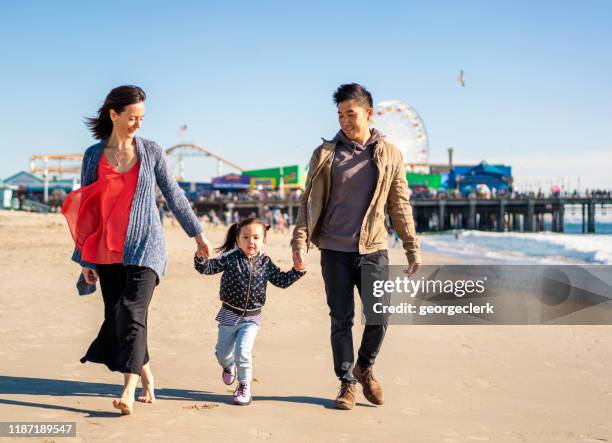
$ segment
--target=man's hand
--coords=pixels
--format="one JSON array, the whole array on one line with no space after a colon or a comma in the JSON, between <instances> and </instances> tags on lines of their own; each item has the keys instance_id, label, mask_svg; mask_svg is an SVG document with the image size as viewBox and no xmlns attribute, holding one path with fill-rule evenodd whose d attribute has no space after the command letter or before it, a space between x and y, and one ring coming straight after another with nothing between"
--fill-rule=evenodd
<instances>
[{"instance_id":1,"label":"man's hand","mask_svg":"<svg viewBox=\"0 0 612 443\"><path fill-rule=\"evenodd\" d=\"M95 284L98 280L99 277L97 271L91 268L86 267L82 267L82 273L85 280L87 284L91 285Z\"/></svg>"},{"instance_id":2,"label":"man's hand","mask_svg":"<svg viewBox=\"0 0 612 443\"><path fill-rule=\"evenodd\" d=\"M294 251L293 252L292 256L293 260L293 267L298 271L302 272L306 270L306 261L304 251L303 249L299 249Z\"/></svg>"},{"instance_id":3,"label":"man's hand","mask_svg":"<svg viewBox=\"0 0 612 443\"><path fill-rule=\"evenodd\" d=\"M412 277L418 271L421 266L421 263L417 263L412 259L408 259L408 269L404 271L404 272L408 274L409 277Z\"/></svg>"},{"instance_id":4,"label":"man's hand","mask_svg":"<svg viewBox=\"0 0 612 443\"><path fill-rule=\"evenodd\" d=\"M197 250L195 255L200 258L206 258L210 256L212 248L209 242L203 234L199 234L194 237L197 245Z\"/></svg>"}]
</instances>

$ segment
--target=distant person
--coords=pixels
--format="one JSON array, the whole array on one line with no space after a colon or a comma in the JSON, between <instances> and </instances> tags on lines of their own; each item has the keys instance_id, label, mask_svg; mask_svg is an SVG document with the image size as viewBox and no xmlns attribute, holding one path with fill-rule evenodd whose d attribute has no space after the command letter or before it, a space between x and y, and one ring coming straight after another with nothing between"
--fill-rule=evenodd
<instances>
[{"instance_id":1,"label":"distant person","mask_svg":"<svg viewBox=\"0 0 612 443\"><path fill-rule=\"evenodd\" d=\"M165 217L166 214L165 205L163 201L159 201L157 204L158 207L158 211L160 219L160 222L163 226Z\"/></svg>"},{"instance_id":2,"label":"distant person","mask_svg":"<svg viewBox=\"0 0 612 443\"><path fill-rule=\"evenodd\" d=\"M266 287L268 281L279 288L287 288L304 275L305 271L292 270L283 273L263 251L269 226L257 218L248 218L234 225L229 228L224 245L215 250L223 255L217 258L208 258L201 252L197 253L194 262L195 269L201 274L212 275L222 272L220 295L222 305L215 319L218 323L218 335L215 354L222 371L222 380L227 385L232 385L237 378L238 384L233 394L233 402L238 405L247 405L251 403L252 393L252 353L255 339L262 322L261 311L266 301Z\"/></svg>"},{"instance_id":3,"label":"distant person","mask_svg":"<svg viewBox=\"0 0 612 443\"><path fill-rule=\"evenodd\" d=\"M229 226L232 222L232 213L231 209L227 208L223 213L224 221L224 226Z\"/></svg>"},{"instance_id":4,"label":"distant person","mask_svg":"<svg viewBox=\"0 0 612 443\"><path fill-rule=\"evenodd\" d=\"M394 248L399 246L399 243L400 241L398 232L394 229L393 230L393 236L394 242L393 244Z\"/></svg>"},{"instance_id":5,"label":"distant person","mask_svg":"<svg viewBox=\"0 0 612 443\"><path fill-rule=\"evenodd\" d=\"M352 409L355 404L355 383L361 383L365 397L373 404L380 405L384 402L383 390L373 374L373 366L382 344L387 328L387 324L366 324L355 365L352 330L354 315L354 289L356 285L364 302L360 286L362 266L371 265L376 275L386 279L388 262L387 248L388 244L385 222L386 205L393 225L402 240L411 275L420 267L421 259L408 193L408 188L402 155L398 148L386 141L382 133L369 127L373 113L372 95L362 86L354 83L341 85L332 96L337 107L340 129L332 140L326 141L313 152L293 234L292 244L294 268L301 270L305 265L305 254L311 242L321 249L321 265L331 320L331 342L335 373L342 385L334 403L337 409Z\"/></svg>"},{"instance_id":6,"label":"distant person","mask_svg":"<svg viewBox=\"0 0 612 443\"><path fill-rule=\"evenodd\" d=\"M211 209L208 214L210 221L211 225L212 223L215 227L220 224L220 221L216 213L213 209Z\"/></svg>"},{"instance_id":7,"label":"distant person","mask_svg":"<svg viewBox=\"0 0 612 443\"><path fill-rule=\"evenodd\" d=\"M82 273L78 285L80 294L93 292L99 278L104 304L104 321L97 337L81 360L105 364L110 370L124 373L124 386L120 398L113 401L114 407L127 415L132 413L136 386L141 377L143 390L138 400L145 403L155 402L153 375L151 371L147 341L147 316L154 289L165 272L167 260L164 237L155 197L156 185L160 188L165 200L186 233L196 241L198 255L209 256L210 245L202 233L202 228L183 192L179 187L168 167L164 152L157 143L136 136L145 115L145 92L137 86L120 86L110 91L96 117L87 119L87 124L96 139L101 141L85 150L81 171L82 188L70 194L65 200L63 209L76 245L72 259L82 265Z\"/></svg>"},{"instance_id":8,"label":"distant person","mask_svg":"<svg viewBox=\"0 0 612 443\"><path fill-rule=\"evenodd\" d=\"M279 212L277 216L277 221L278 229L283 235L285 232L286 226L285 222L285 218L283 214Z\"/></svg>"}]
</instances>

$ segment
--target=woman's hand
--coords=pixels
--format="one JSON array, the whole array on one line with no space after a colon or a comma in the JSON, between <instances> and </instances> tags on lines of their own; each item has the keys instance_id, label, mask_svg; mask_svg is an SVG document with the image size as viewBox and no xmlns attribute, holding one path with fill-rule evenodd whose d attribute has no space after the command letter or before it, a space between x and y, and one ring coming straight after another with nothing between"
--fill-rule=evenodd
<instances>
[{"instance_id":1,"label":"woman's hand","mask_svg":"<svg viewBox=\"0 0 612 443\"><path fill-rule=\"evenodd\" d=\"M201 233L194 237L196 242L197 246L196 256L200 258L205 258L210 257L212 249L210 243Z\"/></svg>"},{"instance_id":2,"label":"woman's hand","mask_svg":"<svg viewBox=\"0 0 612 443\"><path fill-rule=\"evenodd\" d=\"M91 268L86 267L82 267L82 273L85 280L87 284L93 285L94 284L98 281L99 277L97 271Z\"/></svg>"}]
</instances>

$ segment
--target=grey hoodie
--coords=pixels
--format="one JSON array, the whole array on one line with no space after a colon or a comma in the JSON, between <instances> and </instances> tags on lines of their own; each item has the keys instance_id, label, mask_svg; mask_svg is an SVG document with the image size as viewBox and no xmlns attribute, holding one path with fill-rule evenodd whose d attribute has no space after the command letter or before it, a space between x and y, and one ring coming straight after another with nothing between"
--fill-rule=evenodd
<instances>
[{"instance_id":1,"label":"grey hoodie","mask_svg":"<svg viewBox=\"0 0 612 443\"><path fill-rule=\"evenodd\" d=\"M372 129L370 138L363 146L347 138L341 130L337 133L332 142L336 142L331 173L331 189L320 227L319 240L319 248L345 252L357 252L362 222L375 190L377 177L377 172L373 157L374 149L378 141L385 136L376 129Z\"/></svg>"}]
</instances>

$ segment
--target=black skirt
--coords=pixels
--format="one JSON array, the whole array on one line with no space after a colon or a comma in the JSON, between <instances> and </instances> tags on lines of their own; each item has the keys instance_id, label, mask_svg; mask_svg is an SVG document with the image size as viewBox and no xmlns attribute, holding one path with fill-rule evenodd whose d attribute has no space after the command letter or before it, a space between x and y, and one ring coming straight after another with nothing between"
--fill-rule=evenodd
<instances>
[{"instance_id":1,"label":"black skirt","mask_svg":"<svg viewBox=\"0 0 612 443\"><path fill-rule=\"evenodd\" d=\"M152 298L154 290L159 281L157 274L150 268L131 265L126 266L122 264L112 264L108 265L97 265L104 305L104 320L98 335L80 361L84 364L86 361L105 364L110 370L125 373L131 373L140 375L142 368L149 360L147 341L147 324L148 308Z\"/></svg>"}]
</instances>

